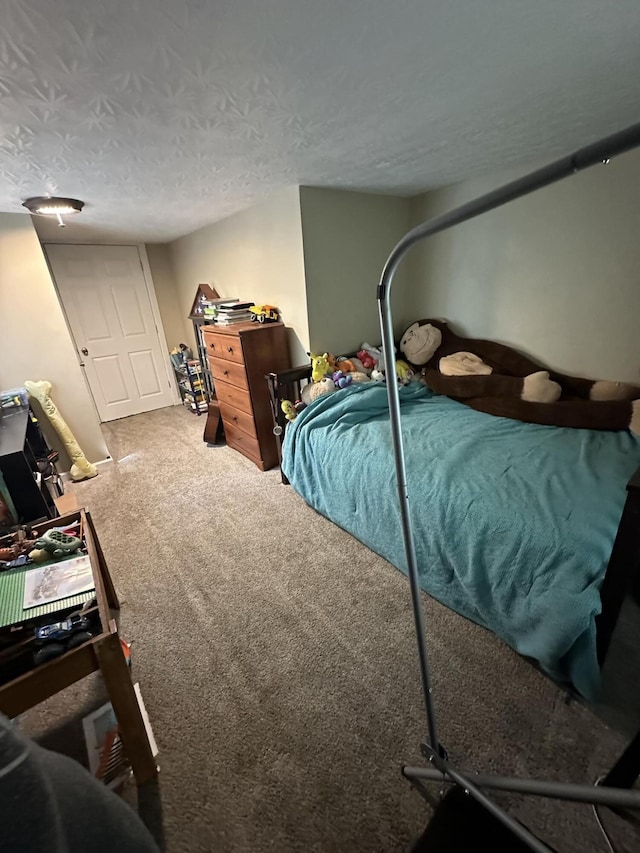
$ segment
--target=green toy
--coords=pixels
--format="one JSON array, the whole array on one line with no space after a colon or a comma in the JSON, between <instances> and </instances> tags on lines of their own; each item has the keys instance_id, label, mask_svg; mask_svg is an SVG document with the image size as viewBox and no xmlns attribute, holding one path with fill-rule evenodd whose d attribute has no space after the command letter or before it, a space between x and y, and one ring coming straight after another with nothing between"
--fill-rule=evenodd
<instances>
[{"instance_id":1,"label":"green toy","mask_svg":"<svg viewBox=\"0 0 640 853\"><path fill-rule=\"evenodd\" d=\"M45 550L50 556L58 558L71 554L78 550L82 543L81 539L75 536L69 535L57 530L47 530L35 543L35 548Z\"/></svg>"}]
</instances>

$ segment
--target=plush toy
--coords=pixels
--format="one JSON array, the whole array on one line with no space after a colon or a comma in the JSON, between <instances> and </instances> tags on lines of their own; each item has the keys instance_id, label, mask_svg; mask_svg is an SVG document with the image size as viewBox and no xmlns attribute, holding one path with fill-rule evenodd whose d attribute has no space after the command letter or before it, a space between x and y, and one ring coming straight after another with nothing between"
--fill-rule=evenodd
<instances>
[{"instance_id":1,"label":"plush toy","mask_svg":"<svg viewBox=\"0 0 640 853\"><path fill-rule=\"evenodd\" d=\"M365 370L373 381L384 381L384 359L382 349L378 347L372 347L369 343L364 342L361 349L358 354Z\"/></svg>"},{"instance_id":2,"label":"plush toy","mask_svg":"<svg viewBox=\"0 0 640 853\"><path fill-rule=\"evenodd\" d=\"M336 369L340 370L344 373L366 373L364 366L360 359L356 357L352 357L348 358L343 356L336 359L335 365Z\"/></svg>"},{"instance_id":3,"label":"plush toy","mask_svg":"<svg viewBox=\"0 0 640 853\"><path fill-rule=\"evenodd\" d=\"M383 353L381 348L372 346L366 342L364 342L360 352L366 353L375 363L377 366L383 362ZM358 355L360 358L360 353Z\"/></svg>"},{"instance_id":4,"label":"plush toy","mask_svg":"<svg viewBox=\"0 0 640 853\"><path fill-rule=\"evenodd\" d=\"M319 397L333 392L337 390L335 385L331 376L325 376L318 382L310 382L302 388L301 396L302 402L307 405L315 400Z\"/></svg>"},{"instance_id":5,"label":"plush toy","mask_svg":"<svg viewBox=\"0 0 640 853\"><path fill-rule=\"evenodd\" d=\"M35 381L25 381L25 385L30 395L37 400L62 441L72 462L70 474L72 480L79 481L97 476L98 471L95 465L87 460L75 437L50 396L51 383L45 380Z\"/></svg>"},{"instance_id":6,"label":"plush toy","mask_svg":"<svg viewBox=\"0 0 640 853\"><path fill-rule=\"evenodd\" d=\"M415 374L413 370L405 361L398 359L396 362L396 375L399 382L404 385L409 383L413 378Z\"/></svg>"},{"instance_id":7,"label":"plush toy","mask_svg":"<svg viewBox=\"0 0 640 853\"><path fill-rule=\"evenodd\" d=\"M342 356L337 358L335 363L336 369L341 371L344 375L350 372L356 372L356 367L352 360L346 357Z\"/></svg>"},{"instance_id":8,"label":"plush toy","mask_svg":"<svg viewBox=\"0 0 640 853\"><path fill-rule=\"evenodd\" d=\"M421 369L426 385L434 391L453 398L474 408L494 415L528 422L568 427L610 430L628 429L640 436L640 388L624 383L573 377L550 371L508 346L489 341L461 337L455 334L444 320L423 320L412 324L404 333L400 342L400 349L409 364Z\"/></svg>"},{"instance_id":9,"label":"plush toy","mask_svg":"<svg viewBox=\"0 0 640 853\"><path fill-rule=\"evenodd\" d=\"M365 383L371 381L371 377L364 372L356 371L357 372L347 374L351 379L351 383Z\"/></svg>"},{"instance_id":10,"label":"plush toy","mask_svg":"<svg viewBox=\"0 0 640 853\"><path fill-rule=\"evenodd\" d=\"M288 421L292 421L296 418L298 413L293 403L289 400L283 400L281 403L281 409L285 416Z\"/></svg>"},{"instance_id":11,"label":"plush toy","mask_svg":"<svg viewBox=\"0 0 640 853\"><path fill-rule=\"evenodd\" d=\"M342 370L338 370L333 373L332 378L336 387L340 389L347 387L353 382L352 375L353 374L345 373L344 374ZM339 360L337 364L342 364Z\"/></svg>"},{"instance_id":12,"label":"plush toy","mask_svg":"<svg viewBox=\"0 0 640 853\"><path fill-rule=\"evenodd\" d=\"M335 369L335 359L327 353L320 355L316 355L309 353L312 365L312 379L314 383L320 382L325 376L332 374Z\"/></svg>"},{"instance_id":13,"label":"plush toy","mask_svg":"<svg viewBox=\"0 0 640 853\"><path fill-rule=\"evenodd\" d=\"M402 385L408 384L415 377L415 371L403 360L397 359L395 363L397 380ZM374 381L381 382L386 382L384 363L382 359L371 372L370 378Z\"/></svg>"},{"instance_id":14,"label":"plush toy","mask_svg":"<svg viewBox=\"0 0 640 853\"><path fill-rule=\"evenodd\" d=\"M365 370L369 373L370 377L373 381L384 382L386 378L383 352L381 348L373 347L365 341L361 349L358 353L358 357ZM401 384L406 384L414 378L415 372L404 360L396 359L396 377Z\"/></svg>"},{"instance_id":15,"label":"plush toy","mask_svg":"<svg viewBox=\"0 0 640 853\"><path fill-rule=\"evenodd\" d=\"M364 349L358 350L357 356L362 364L365 371L371 371L375 368L377 363L369 352Z\"/></svg>"}]
</instances>

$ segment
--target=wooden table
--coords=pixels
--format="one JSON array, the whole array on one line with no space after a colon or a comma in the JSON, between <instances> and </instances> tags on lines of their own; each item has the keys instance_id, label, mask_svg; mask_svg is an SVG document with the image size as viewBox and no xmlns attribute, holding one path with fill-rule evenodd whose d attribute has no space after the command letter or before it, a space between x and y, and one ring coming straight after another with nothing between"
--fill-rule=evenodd
<instances>
[{"instance_id":1,"label":"wooden table","mask_svg":"<svg viewBox=\"0 0 640 853\"><path fill-rule=\"evenodd\" d=\"M122 650L115 617L119 609L119 603L94 526L90 513L82 509L61 518L56 518L34 527L34 532L41 533L52 527L68 526L80 520L95 582L96 604L92 614L98 613L100 632L78 647L47 663L30 669L12 680L0 685L0 711L10 718L17 716L95 671L101 671L118 723L119 732L137 784L142 785L157 775L157 769L127 664ZM12 657L31 655L33 646L33 630L18 635L15 645L0 651L0 663L9 653ZM51 620L63 618L61 614L55 614Z\"/></svg>"}]
</instances>

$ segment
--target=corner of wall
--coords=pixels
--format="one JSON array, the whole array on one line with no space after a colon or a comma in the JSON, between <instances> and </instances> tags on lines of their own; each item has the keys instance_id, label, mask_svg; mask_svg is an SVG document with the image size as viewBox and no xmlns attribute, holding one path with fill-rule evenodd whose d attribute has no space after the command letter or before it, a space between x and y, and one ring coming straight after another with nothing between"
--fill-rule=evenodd
<instances>
[{"instance_id":1,"label":"corner of wall","mask_svg":"<svg viewBox=\"0 0 640 853\"><path fill-rule=\"evenodd\" d=\"M179 294L174 273L169 244L144 244L159 311L168 348L172 348L183 341L185 328L180 306Z\"/></svg>"},{"instance_id":2,"label":"corner of wall","mask_svg":"<svg viewBox=\"0 0 640 853\"><path fill-rule=\"evenodd\" d=\"M26 380L48 379L53 384L53 397L90 461L99 461L108 455L97 414L79 365L75 348L57 295L43 250L30 218L22 214L0 214L0 315L4 318L18 318L32 316L38 311L38 326L36 334L19 322L5 324L0 339L0 384L11 387L22 386ZM62 449L56 438L49 433L56 449Z\"/></svg>"},{"instance_id":3,"label":"corner of wall","mask_svg":"<svg viewBox=\"0 0 640 853\"><path fill-rule=\"evenodd\" d=\"M405 197L301 186L301 210L305 272L311 349L340 353L352 351L364 340L379 343L380 335L376 296L376 288L384 264L393 247L408 229L410 218L409 198ZM397 290L404 291L404 272L398 276Z\"/></svg>"},{"instance_id":4,"label":"corner of wall","mask_svg":"<svg viewBox=\"0 0 640 853\"><path fill-rule=\"evenodd\" d=\"M171 242L168 249L174 273L179 305L188 339L193 343L193 334L188 316L199 281L211 283L222 297L253 299L278 305L283 320L290 330L292 360L298 361L308 348L309 335L306 302L300 191L298 185L280 189L252 206Z\"/></svg>"}]
</instances>

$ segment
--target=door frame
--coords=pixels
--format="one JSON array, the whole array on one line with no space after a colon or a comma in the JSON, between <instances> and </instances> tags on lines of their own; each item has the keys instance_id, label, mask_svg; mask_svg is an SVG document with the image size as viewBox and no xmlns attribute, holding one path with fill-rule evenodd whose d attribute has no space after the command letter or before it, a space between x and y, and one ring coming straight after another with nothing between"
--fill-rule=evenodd
<instances>
[{"instance_id":1,"label":"door frame","mask_svg":"<svg viewBox=\"0 0 640 853\"><path fill-rule=\"evenodd\" d=\"M174 375L170 365L169 350L155 290L153 283L153 278L146 249L146 244L142 243L111 242L107 243L70 241L61 241L48 240L42 243L43 252L58 301L60 305L71 340L73 344L85 384L89 392L99 424L106 423L101 420L92 390L85 371L82 366L82 359L55 277L46 249L47 245L108 246L120 247L125 246L133 246L137 248L146 290L150 302L153 320L157 336L161 349L167 356L163 361L165 376L169 384L173 405L181 405L180 396L177 389Z\"/></svg>"},{"instance_id":2,"label":"door frame","mask_svg":"<svg viewBox=\"0 0 640 853\"><path fill-rule=\"evenodd\" d=\"M155 327L162 350L166 355L164 362L166 376L170 386L174 405L181 405L181 399L176 385L174 372L170 364L170 353L160 312L151 269L145 243L136 243L140 259L147 292L149 296Z\"/></svg>"}]
</instances>

